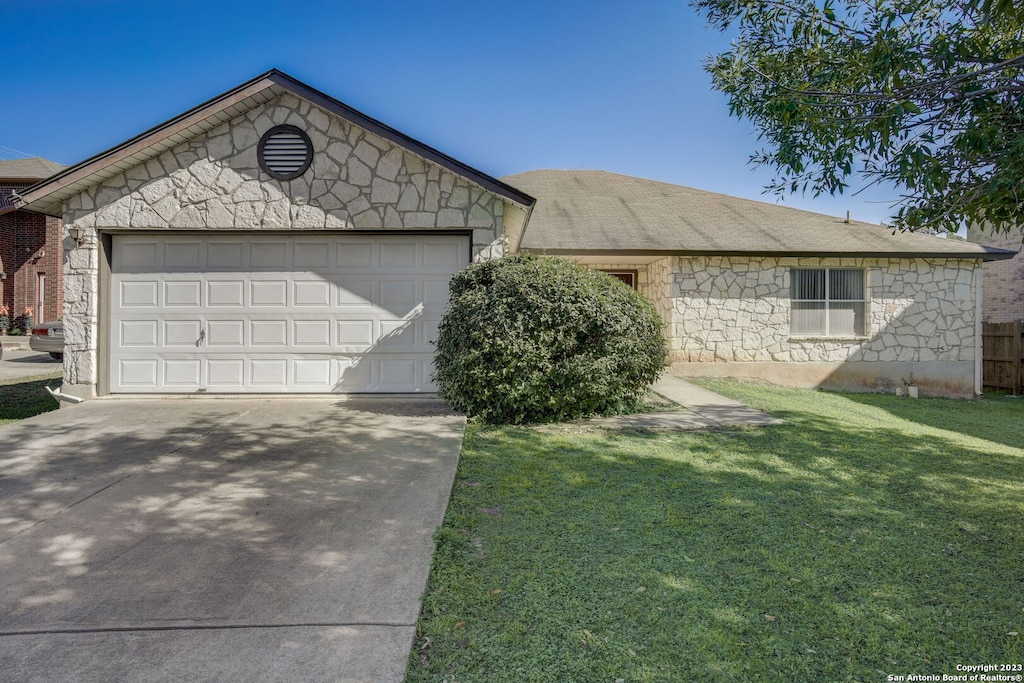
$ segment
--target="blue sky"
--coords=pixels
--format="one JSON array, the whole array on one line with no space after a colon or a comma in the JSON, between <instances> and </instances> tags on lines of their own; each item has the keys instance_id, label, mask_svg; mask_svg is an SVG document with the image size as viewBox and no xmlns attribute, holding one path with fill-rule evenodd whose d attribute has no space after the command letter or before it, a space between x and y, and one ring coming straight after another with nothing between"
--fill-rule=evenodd
<instances>
[{"instance_id":1,"label":"blue sky","mask_svg":"<svg viewBox=\"0 0 1024 683\"><path fill-rule=\"evenodd\" d=\"M777 201L761 192L772 176L765 170L755 171L746 160L759 146L750 124L729 117L724 96L713 91L700 63L708 54L728 48L728 38L709 29L684 0L565 0L498 2L451 0L332 2L206 1L0 0L0 64L4 65L0 131L0 157L41 156L69 165L91 156L274 67L488 174L499 176L540 168L601 169L766 201ZM888 216L895 192L877 190L857 196L827 197L789 196L782 204L880 223Z\"/></svg>"}]
</instances>

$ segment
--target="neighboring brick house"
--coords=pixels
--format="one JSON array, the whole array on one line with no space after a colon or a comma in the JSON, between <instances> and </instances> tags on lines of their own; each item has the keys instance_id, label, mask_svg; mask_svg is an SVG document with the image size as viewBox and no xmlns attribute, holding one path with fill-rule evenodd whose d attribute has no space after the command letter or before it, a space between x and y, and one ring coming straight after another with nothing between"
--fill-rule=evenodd
<instances>
[{"instance_id":1,"label":"neighboring brick house","mask_svg":"<svg viewBox=\"0 0 1024 683\"><path fill-rule=\"evenodd\" d=\"M12 319L23 313L26 307L32 309L34 322L52 321L61 317L63 308L62 265L63 258L62 239L62 223L60 219L43 214L11 209L11 195L66 168L66 166L38 157L16 160L0 160L0 305L7 306Z\"/></svg>"},{"instance_id":2,"label":"neighboring brick house","mask_svg":"<svg viewBox=\"0 0 1024 683\"><path fill-rule=\"evenodd\" d=\"M991 262L984 264L983 299L982 321L994 323L1024 320L1024 258L1019 254L1011 259ZM1017 251L1024 251L1024 233L1019 232L997 235L974 228L968 230L968 240L975 243Z\"/></svg>"}]
</instances>

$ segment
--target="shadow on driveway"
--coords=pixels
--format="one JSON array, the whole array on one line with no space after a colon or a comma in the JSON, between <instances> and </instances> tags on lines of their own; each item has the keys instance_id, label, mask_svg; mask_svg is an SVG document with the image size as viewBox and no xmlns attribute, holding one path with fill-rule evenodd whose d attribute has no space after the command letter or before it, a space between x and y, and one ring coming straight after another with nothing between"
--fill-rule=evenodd
<instances>
[{"instance_id":1,"label":"shadow on driveway","mask_svg":"<svg viewBox=\"0 0 1024 683\"><path fill-rule=\"evenodd\" d=\"M14 680L100 679L111 680L401 680L429 568L433 532L442 520L461 445L464 419L432 404L327 399L191 399L94 401L0 428L0 440L9 446L0 455L0 669Z\"/></svg>"}]
</instances>

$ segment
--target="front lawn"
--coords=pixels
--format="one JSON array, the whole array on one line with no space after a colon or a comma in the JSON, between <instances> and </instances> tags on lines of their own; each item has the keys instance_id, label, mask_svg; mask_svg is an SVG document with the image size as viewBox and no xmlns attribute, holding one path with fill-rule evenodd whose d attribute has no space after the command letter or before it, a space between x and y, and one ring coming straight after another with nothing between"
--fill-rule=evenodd
<instances>
[{"instance_id":1,"label":"front lawn","mask_svg":"<svg viewBox=\"0 0 1024 683\"><path fill-rule=\"evenodd\" d=\"M34 377L9 380L0 380L0 425L23 419L58 408L59 404L46 390L46 386L60 376L58 372Z\"/></svg>"},{"instance_id":2,"label":"front lawn","mask_svg":"<svg viewBox=\"0 0 1024 683\"><path fill-rule=\"evenodd\" d=\"M976 402L814 392L719 381L704 386L770 411L788 423L777 427L697 433L614 432L567 426L555 429L469 427L446 521L436 536L437 548L408 672L408 681L580 681L883 681L893 676L957 674L957 665L1022 664L1024 620L1024 399L998 397Z\"/></svg>"}]
</instances>

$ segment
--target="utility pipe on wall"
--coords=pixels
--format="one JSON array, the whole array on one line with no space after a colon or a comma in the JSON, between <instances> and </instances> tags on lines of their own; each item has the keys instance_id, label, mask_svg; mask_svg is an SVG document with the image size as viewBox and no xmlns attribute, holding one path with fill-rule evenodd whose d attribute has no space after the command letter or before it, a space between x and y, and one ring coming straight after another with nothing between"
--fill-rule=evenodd
<instances>
[{"instance_id":1,"label":"utility pipe on wall","mask_svg":"<svg viewBox=\"0 0 1024 683\"><path fill-rule=\"evenodd\" d=\"M975 336L975 387L974 392L976 397L981 397L983 394L983 329L982 325L983 301L983 264L979 263L975 269L977 286L976 285Z\"/></svg>"}]
</instances>

